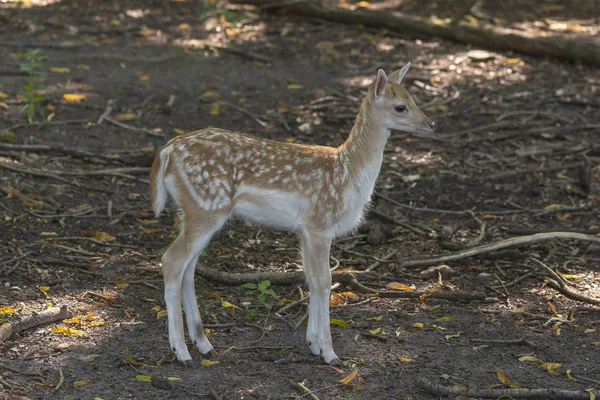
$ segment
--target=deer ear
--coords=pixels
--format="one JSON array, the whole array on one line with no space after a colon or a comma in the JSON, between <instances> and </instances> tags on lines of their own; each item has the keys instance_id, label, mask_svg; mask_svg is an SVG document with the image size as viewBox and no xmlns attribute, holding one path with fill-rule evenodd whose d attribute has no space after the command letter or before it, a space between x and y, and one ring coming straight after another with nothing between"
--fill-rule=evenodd
<instances>
[{"instance_id":1,"label":"deer ear","mask_svg":"<svg viewBox=\"0 0 600 400\"><path fill-rule=\"evenodd\" d=\"M400 84L408 71L410 67L411 63L409 61L403 68L398 71L398 76L396 80L396 83Z\"/></svg>"},{"instance_id":2,"label":"deer ear","mask_svg":"<svg viewBox=\"0 0 600 400\"><path fill-rule=\"evenodd\" d=\"M379 69L378 72L375 85L374 97L376 100L380 98L383 94L388 81L387 78L386 74L383 69Z\"/></svg>"}]
</instances>

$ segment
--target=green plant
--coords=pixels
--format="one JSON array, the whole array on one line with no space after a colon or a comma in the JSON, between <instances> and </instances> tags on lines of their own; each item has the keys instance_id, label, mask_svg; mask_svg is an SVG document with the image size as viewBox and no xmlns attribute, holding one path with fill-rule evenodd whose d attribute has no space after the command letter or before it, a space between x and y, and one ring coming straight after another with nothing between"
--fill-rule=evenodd
<instances>
[{"instance_id":1,"label":"green plant","mask_svg":"<svg viewBox=\"0 0 600 400\"><path fill-rule=\"evenodd\" d=\"M262 305L269 310L271 310L273 306L272 302L278 300L278 296L274 290L270 287L271 283L268 279L257 284L253 283L246 283L241 287L254 290L255 296L258 302Z\"/></svg>"},{"instance_id":2,"label":"green plant","mask_svg":"<svg viewBox=\"0 0 600 400\"><path fill-rule=\"evenodd\" d=\"M24 111L29 122L32 122L37 109L42 110L39 106L44 99L44 96L36 92L44 87L41 83L45 75L43 69L43 61L47 58L40 54L41 49L34 49L25 53L20 53L20 56L26 61L19 65L20 71L28 74L33 80L24 84L26 105Z\"/></svg>"}]
</instances>

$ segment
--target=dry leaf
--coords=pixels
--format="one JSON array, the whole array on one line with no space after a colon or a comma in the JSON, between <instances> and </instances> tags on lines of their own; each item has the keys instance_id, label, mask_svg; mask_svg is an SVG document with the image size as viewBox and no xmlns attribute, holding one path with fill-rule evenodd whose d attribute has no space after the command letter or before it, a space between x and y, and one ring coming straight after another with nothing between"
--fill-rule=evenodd
<instances>
[{"instance_id":1,"label":"dry leaf","mask_svg":"<svg viewBox=\"0 0 600 400\"><path fill-rule=\"evenodd\" d=\"M329 305L332 306L333 306L344 303L345 301L344 297L337 293L333 292L331 292L331 297L329 301Z\"/></svg>"},{"instance_id":2,"label":"dry leaf","mask_svg":"<svg viewBox=\"0 0 600 400\"><path fill-rule=\"evenodd\" d=\"M383 334L386 332L383 332L381 327L380 327L378 328L377 328L369 330L369 333L373 335L379 334L379 333Z\"/></svg>"},{"instance_id":3,"label":"dry leaf","mask_svg":"<svg viewBox=\"0 0 600 400\"><path fill-rule=\"evenodd\" d=\"M89 384L93 381L91 380L82 380L80 381L76 381L73 383L73 387L76 388L78 388Z\"/></svg>"},{"instance_id":4,"label":"dry leaf","mask_svg":"<svg viewBox=\"0 0 600 400\"><path fill-rule=\"evenodd\" d=\"M49 291L50 287L46 286L40 286L39 289L41 291L45 293L45 292Z\"/></svg>"},{"instance_id":5,"label":"dry leaf","mask_svg":"<svg viewBox=\"0 0 600 400\"><path fill-rule=\"evenodd\" d=\"M87 98L87 94L76 94L66 93L68 94L63 94L63 99L68 102L80 102L86 99Z\"/></svg>"},{"instance_id":6,"label":"dry leaf","mask_svg":"<svg viewBox=\"0 0 600 400\"><path fill-rule=\"evenodd\" d=\"M158 320L162 318L167 317L168 313L166 309L158 311L156 315L156 319Z\"/></svg>"},{"instance_id":7,"label":"dry leaf","mask_svg":"<svg viewBox=\"0 0 600 400\"><path fill-rule=\"evenodd\" d=\"M358 368L354 368L347 376L340 380L338 381L341 383L345 385L346 385L352 381L356 376L358 372Z\"/></svg>"},{"instance_id":8,"label":"dry leaf","mask_svg":"<svg viewBox=\"0 0 600 400\"><path fill-rule=\"evenodd\" d=\"M416 329L424 329L424 324L422 323L417 322L415 323L414 323L412 327Z\"/></svg>"},{"instance_id":9,"label":"dry leaf","mask_svg":"<svg viewBox=\"0 0 600 400\"><path fill-rule=\"evenodd\" d=\"M211 366L219 364L219 361L212 361L205 359L201 361L201 365L204 367L211 367Z\"/></svg>"},{"instance_id":10,"label":"dry leaf","mask_svg":"<svg viewBox=\"0 0 600 400\"><path fill-rule=\"evenodd\" d=\"M289 90L299 90L304 88L303 85L297 84L289 84L288 87Z\"/></svg>"},{"instance_id":11,"label":"dry leaf","mask_svg":"<svg viewBox=\"0 0 600 400\"><path fill-rule=\"evenodd\" d=\"M2 92L0 92L0 100L3 99L5 99L9 97L6 93Z\"/></svg>"},{"instance_id":12,"label":"dry leaf","mask_svg":"<svg viewBox=\"0 0 600 400\"><path fill-rule=\"evenodd\" d=\"M59 327L55 327L50 330L54 333L61 333L69 336L82 335L86 332L80 330L68 327L62 326L57 326Z\"/></svg>"},{"instance_id":13,"label":"dry leaf","mask_svg":"<svg viewBox=\"0 0 600 400\"><path fill-rule=\"evenodd\" d=\"M403 357L399 355L398 354L397 358L400 362L409 363L416 362L416 360L407 357Z\"/></svg>"},{"instance_id":14,"label":"dry leaf","mask_svg":"<svg viewBox=\"0 0 600 400\"><path fill-rule=\"evenodd\" d=\"M0 307L0 314L14 314L15 312L15 310L14 309L10 307L4 306L5 307Z\"/></svg>"},{"instance_id":15,"label":"dry leaf","mask_svg":"<svg viewBox=\"0 0 600 400\"><path fill-rule=\"evenodd\" d=\"M199 96L199 99L212 98L220 98L221 96L219 92L215 91L208 91L206 92L205 92Z\"/></svg>"},{"instance_id":16,"label":"dry leaf","mask_svg":"<svg viewBox=\"0 0 600 400\"><path fill-rule=\"evenodd\" d=\"M522 60L519 58L505 58L506 65L507 64L517 64L521 62Z\"/></svg>"},{"instance_id":17,"label":"dry leaf","mask_svg":"<svg viewBox=\"0 0 600 400\"><path fill-rule=\"evenodd\" d=\"M117 113L113 115L114 119L121 121L128 121L133 120L138 118L138 115L133 113Z\"/></svg>"},{"instance_id":18,"label":"dry leaf","mask_svg":"<svg viewBox=\"0 0 600 400\"><path fill-rule=\"evenodd\" d=\"M190 29L190 25L186 23L182 23L178 25L177 29L180 30L188 30Z\"/></svg>"},{"instance_id":19,"label":"dry leaf","mask_svg":"<svg viewBox=\"0 0 600 400\"><path fill-rule=\"evenodd\" d=\"M105 232L99 231L92 231L91 233L93 238L97 240L104 241L112 241L117 239L113 236Z\"/></svg>"},{"instance_id":20,"label":"dry leaf","mask_svg":"<svg viewBox=\"0 0 600 400\"><path fill-rule=\"evenodd\" d=\"M178 128L174 127L173 130L175 134L180 135L184 134L186 132Z\"/></svg>"},{"instance_id":21,"label":"dry leaf","mask_svg":"<svg viewBox=\"0 0 600 400\"><path fill-rule=\"evenodd\" d=\"M51 66L50 69L52 72L59 73L70 73L70 69L66 67L55 67Z\"/></svg>"},{"instance_id":22,"label":"dry leaf","mask_svg":"<svg viewBox=\"0 0 600 400\"><path fill-rule=\"evenodd\" d=\"M506 384L511 388L520 388L520 386L516 384L513 383L505 374L501 368L497 368L497 375L499 379L502 383Z\"/></svg>"},{"instance_id":23,"label":"dry leaf","mask_svg":"<svg viewBox=\"0 0 600 400\"><path fill-rule=\"evenodd\" d=\"M348 325L346 321L337 319L330 318L330 324L332 325L336 325L342 327L347 327Z\"/></svg>"},{"instance_id":24,"label":"dry leaf","mask_svg":"<svg viewBox=\"0 0 600 400\"><path fill-rule=\"evenodd\" d=\"M90 68L90 66L85 64L78 64L77 66L76 64L76 69L79 70L89 70Z\"/></svg>"},{"instance_id":25,"label":"dry leaf","mask_svg":"<svg viewBox=\"0 0 600 400\"><path fill-rule=\"evenodd\" d=\"M413 292L413 289L409 286L402 283L396 282L391 282L387 284L386 287L393 290L402 291Z\"/></svg>"},{"instance_id":26,"label":"dry leaf","mask_svg":"<svg viewBox=\"0 0 600 400\"><path fill-rule=\"evenodd\" d=\"M124 314L128 317L132 317L135 312L135 308L131 308L131 307L123 310Z\"/></svg>"},{"instance_id":27,"label":"dry leaf","mask_svg":"<svg viewBox=\"0 0 600 400\"><path fill-rule=\"evenodd\" d=\"M519 358L519 361L524 362L537 362L541 364L545 362L544 361L540 359L533 356L523 356Z\"/></svg>"},{"instance_id":28,"label":"dry leaf","mask_svg":"<svg viewBox=\"0 0 600 400\"><path fill-rule=\"evenodd\" d=\"M125 348L125 354L129 363L134 366L141 367L139 366L144 366L145 364L136 360L132 357L128 348Z\"/></svg>"},{"instance_id":29,"label":"dry leaf","mask_svg":"<svg viewBox=\"0 0 600 400\"><path fill-rule=\"evenodd\" d=\"M220 110L221 102L213 102L210 106L209 113L214 116L216 116L220 114Z\"/></svg>"}]
</instances>

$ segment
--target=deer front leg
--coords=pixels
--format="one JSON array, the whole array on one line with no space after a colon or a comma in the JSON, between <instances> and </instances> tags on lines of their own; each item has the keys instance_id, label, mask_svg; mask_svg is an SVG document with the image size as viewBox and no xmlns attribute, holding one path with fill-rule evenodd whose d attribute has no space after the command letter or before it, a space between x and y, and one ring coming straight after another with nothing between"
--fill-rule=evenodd
<instances>
[{"instance_id":1,"label":"deer front leg","mask_svg":"<svg viewBox=\"0 0 600 400\"><path fill-rule=\"evenodd\" d=\"M305 271L311 296L309 304L309 313L306 339L314 355L321 355L328 364L336 365L342 363L333 350L330 330L329 305L332 278L329 263L329 256L331 244L331 238L306 232L302 236L302 252Z\"/></svg>"}]
</instances>

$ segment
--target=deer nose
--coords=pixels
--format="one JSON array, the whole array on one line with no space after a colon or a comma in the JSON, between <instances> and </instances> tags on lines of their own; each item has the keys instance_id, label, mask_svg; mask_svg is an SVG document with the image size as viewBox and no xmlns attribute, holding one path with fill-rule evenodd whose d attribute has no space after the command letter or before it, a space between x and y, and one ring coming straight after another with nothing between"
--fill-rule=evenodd
<instances>
[{"instance_id":1,"label":"deer nose","mask_svg":"<svg viewBox=\"0 0 600 400\"><path fill-rule=\"evenodd\" d=\"M435 128L435 122L433 120L429 120L427 123L427 124L433 131Z\"/></svg>"}]
</instances>

